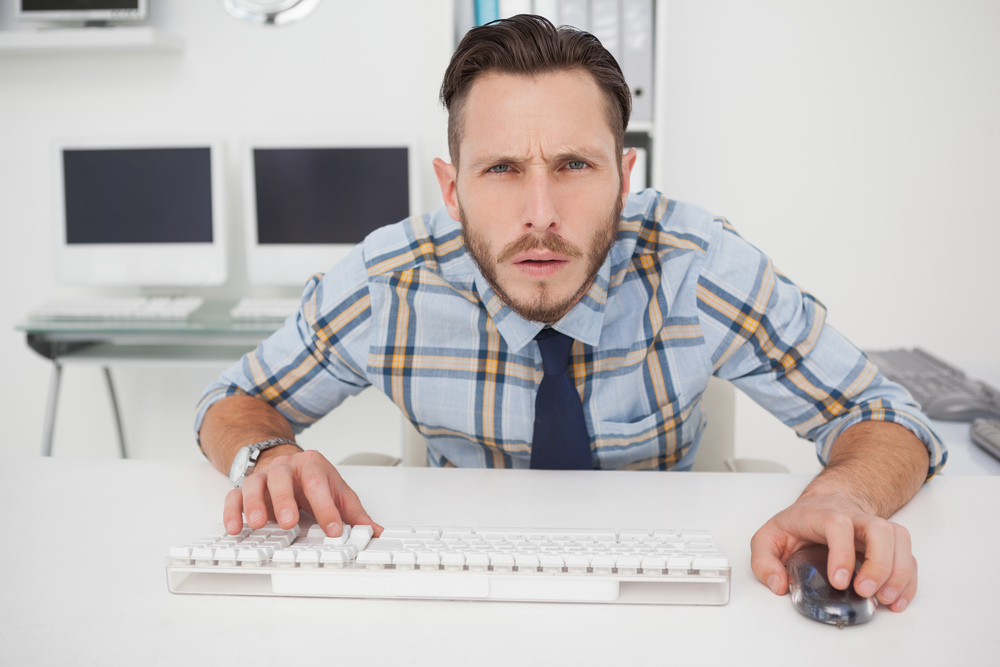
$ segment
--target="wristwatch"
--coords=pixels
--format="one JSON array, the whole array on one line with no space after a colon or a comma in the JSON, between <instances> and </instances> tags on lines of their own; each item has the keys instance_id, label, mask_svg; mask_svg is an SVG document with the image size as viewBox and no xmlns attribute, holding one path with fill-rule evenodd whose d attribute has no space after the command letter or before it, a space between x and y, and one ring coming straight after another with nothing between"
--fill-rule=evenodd
<instances>
[{"instance_id":1,"label":"wristwatch","mask_svg":"<svg viewBox=\"0 0 1000 667\"><path fill-rule=\"evenodd\" d=\"M275 438L241 447L233 461L229 475L230 480L235 488L240 488L245 478L254 471L260 452L284 444L298 445L293 441L286 438Z\"/></svg>"}]
</instances>

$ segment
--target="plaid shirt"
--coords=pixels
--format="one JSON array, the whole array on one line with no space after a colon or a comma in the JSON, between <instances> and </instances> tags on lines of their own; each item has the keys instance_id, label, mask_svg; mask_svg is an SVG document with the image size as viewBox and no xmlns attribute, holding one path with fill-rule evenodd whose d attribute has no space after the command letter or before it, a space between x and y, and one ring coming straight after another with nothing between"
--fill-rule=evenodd
<instances>
[{"instance_id":1,"label":"plaid shirt","mask_svg":"<svg viewBox=\"0 0 1000 667\"><path fill-rule=\"evenodd\" d=\"M689 469L705 428L700 399L712 374L732 382L814 445L825 464L832 443L848 426L864 420L893 421L913 431L929 448L931 476L944 464L947 454L908 392L885 378L865 356L825 322L825 307L776 271L767 257L741 238L726 220L649 190L631 196L622 214L617 242L584 298L553 327L575 339L569 370L582 399L596 469ZM306 285L299 312L207 389L197 409L196 432L209 405L229 394L249 394L271 403L298 432L371 384L389 396L427 439L431 466L529 467L536 392L544 373L535 337L543 324L524 320L500 302L464 248L460 225L443 209L376 230L330 273L317 275Z\"/></svg>"}]
</instances>

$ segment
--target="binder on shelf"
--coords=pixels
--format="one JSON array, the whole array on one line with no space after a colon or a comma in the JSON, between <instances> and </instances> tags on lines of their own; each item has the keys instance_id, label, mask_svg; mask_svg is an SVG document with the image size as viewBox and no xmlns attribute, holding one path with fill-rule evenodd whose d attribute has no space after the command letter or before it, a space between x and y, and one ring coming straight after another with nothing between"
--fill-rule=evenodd
<instances>
[{"instance_id":1,"label":"binder on shelf","mask_svg":"<svg viewBox=\"0 0 1000 667\"><path fill-rule=\"evenodd\" d=\"M653 0L621 0L622 13L621 33L622 37L621 54L619 62L626 80L631 88L633 103L632 121L650 122L653 118L653 35L654 28L653 9Z\"/></svg>"},{"instance_id":2,"label":"binder on shelf","mask_svg":"<svg viewBox=\"0 0 1000 667\"><path fill-rule=\"evenodd\" d=\"M534 13L533 3L532 0L499 0L498 7L498 18L507 18L521 14L530 14Z\"/></svg>"},{"instance_id":3,"label":"binder on shelf","mask_svg":"<svg viewBox=\"0 0 1000 667\"><path fill-rule=\"evenodd\" d=\"M455 12L455 47L470 29L476 26L475 17L474 0L455 0L454 4Z\"/></svg>"},{"instance_id":4,"label":"binder on shelf","mask_svg":"<svg viewBox=\"0 0 1000 667\"><path fill-rule=\"evenodd\" d=\"M547 19L557 27L560 25L559 14L559 0L534 0L533 5L533 12L537 15L541 16Z\"/></svg>"},{"instance_id":5,"label":"binder on shelf","mask_svg":"<svg viewBox=\"0 0 1000 667\"><path fill-rule=\"evenodd\" d=\"M558 6L559 14L559 25L568 25L590 32L590 28L588 0L559 0Z\"/></svg>"},{"instance_id":6,"label":"binder on shelf","mask_svg":"<svg viewBox=\"0 0 1000 667\"><path fill-rule=\"evenodd\" d=\"M499 11L498 0L475 0L475 20L478 27L486 24L499 18Z\"/></svg>"},{"instance_id":7,"label":"binder on shelf","mask_svg":"<svg viewBox=\"0 0 1000 667\"><path fill-rule=\"evenodd\" d=\"M599 39L602 44L620 64L622 59L620 45L623 34L619 20L621 4L620 0L591 0L590 25L590 32Z\"/></svg>"}]
</instances>

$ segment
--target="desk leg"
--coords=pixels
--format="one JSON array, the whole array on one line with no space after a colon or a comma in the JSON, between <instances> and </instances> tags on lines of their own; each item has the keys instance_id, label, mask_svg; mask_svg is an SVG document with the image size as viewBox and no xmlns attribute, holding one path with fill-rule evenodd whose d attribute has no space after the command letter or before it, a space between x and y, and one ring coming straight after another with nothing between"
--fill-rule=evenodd
<instances>
[{"instance_id":1,"label":"desk leg","mask_svg":"<svg viewBox=\"0 0 1000 667\"><path fill-rule=\"evenodd\" d=\"M53 359L53 369L50 381L48 400L45 416L42 447L42 456L51 456L55 417L56 413L62 368L57 359Z\"/></svg>"},{"instance_id":2,"label":"desk leg","mask_svg":"<svg viewBox=\"0 0 1000 667\"><path fill-rule=\"evenodd\" d=\"M126 459L127 455L119 408L109 367L105 366L102 369L105 377L110 399L117 432L121 456L122 459Z\"/></svg>"}]
</instances>

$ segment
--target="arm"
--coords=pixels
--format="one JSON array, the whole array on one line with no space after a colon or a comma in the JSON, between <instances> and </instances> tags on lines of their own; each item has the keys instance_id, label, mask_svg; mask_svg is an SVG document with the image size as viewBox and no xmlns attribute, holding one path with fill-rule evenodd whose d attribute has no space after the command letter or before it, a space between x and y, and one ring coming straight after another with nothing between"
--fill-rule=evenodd
<instances>
[{"instance_id":1,"label":"arm","mask_svg":"<svg viewBox=\"0 0 1000 667\"><path fill-rule=\"evenodd\" d=\"M330 537L340 535L342 523L372 525L379 534L381 529L364 510L357 496L327 459L316 451L304 451L296 445L281 445L262 452L253 473L246 478L241 488L230 491L224 502L223 521L229 534L238 533L242 526L242 514L246 514L248 524L255 529L264 526L270 515L286 530L298 522L300 508L313 515ZM289 422L270 404L250 396L233 395L219 400L206 412L200 431L202 449L213 465L227 475L233 460L240 447L278 437L295 439Z\"/></svg>"},{"instance_id":2,"label":"arm","mask_svg":"<svg viewBox=\"0 0 1000 667\"><path fill-rule=\"evenodd\" d=\"M865 598L877 593L878 600L898 612L903 611L914 596L917 586L917 570L907 529L887 519L917 492L927 476L929 457L927 446L908 429L893 423L866 421L847 428L832 444L829 465L803 492L794 504L768 521L751 539L751 565L756 576L776 594L783 595L789 588L784 563L792 553L811 543L827 544L829 548L828 575L835 588L846 589L855 566L855 551L864 552L864 562L855 580L854 589Z\"/></svg>"}]
</instances>

